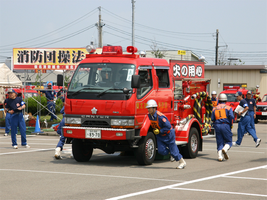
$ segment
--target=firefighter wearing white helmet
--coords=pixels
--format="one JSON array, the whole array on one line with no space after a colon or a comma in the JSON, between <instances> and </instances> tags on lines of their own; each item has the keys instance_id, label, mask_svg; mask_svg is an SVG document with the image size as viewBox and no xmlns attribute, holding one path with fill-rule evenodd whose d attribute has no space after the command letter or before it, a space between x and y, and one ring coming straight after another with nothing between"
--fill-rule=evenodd
<instances>
[{"instance_id":1,"label":"firefighter wearing white helmet","mask_svg":"<svg viewBox=\"0 0 267 200\"><path fill-rule=\"evenodd\" d=\"M231 148L232 144L232 133L231 129L233 122L234 118L233 111L231 107L226 105L225 103L227 102L227 98L226 94L220 94L219 97L219 104L215 107L214 107L212 112L211 119L213 121L213 125L215 129L216 133L216 137L218 156L218 161L222 162L221 161L229 159L228 150Z\"/></svg>"},{"instance_id":2,"label":"firefighter wearing white helmet","mask_svg":"<svg viewBox=\"0 0 267 200\"><path fill-rule=\"evenodd\" d=\"M157 110L158 105L156 101L152 99L147 102L147 104L146 108L147 108L149 113L148 116L151 123L151 127L153 128L153 131L156 136L157 139L158 153L162 155L166 155L171 154L172 158L175 158L171 160L171 162L175 160L179 162L179 164L176 169L181 169L185 168L186 164L186 163L183 158L179 151L179 150L175 142L175 132L166 116Z\"/></svg>"},{"instance_id":3,"label":"firefighter wearing white helmet","mask_svg":"<svg viewBox=\"0 0 267 200\"><path fill-rule=\"evenodd\" d=\"M218 102L217 97L217 92L216 91L212 91L211 95L212 94L211 100L213 105L213 107L217 106Z\"/></svg>"}]
</instances>

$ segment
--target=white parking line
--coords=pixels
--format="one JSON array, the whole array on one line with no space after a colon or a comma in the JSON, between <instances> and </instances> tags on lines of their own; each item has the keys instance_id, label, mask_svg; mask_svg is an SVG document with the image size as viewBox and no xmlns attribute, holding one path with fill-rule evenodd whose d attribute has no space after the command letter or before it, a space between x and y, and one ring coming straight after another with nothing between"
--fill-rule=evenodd
<instances>
[{"instance_id":1,"label":"white parking line","mask_svg":"<svg viewBox=\"0 0 267 200\"><path fill-rule=\"evenodd\" d=\"M225 178L231 178L242 179L255 180L260 180L267 181L267 179L261 178L245 177L231 176L222 176Z\"/></svg>"},{"instance_id":2,"label":"white parking line","mask_svg":"<svg viewBox=\"0 0 267 200\"><path fill-rule=\"evenodd\" d=\"M29 172L38 173L55 174L73 175L86 176L92 176L101 177L116 178L133 179L141 180L158 181L173 182L177 182L181 183L182 182L186 182L182 180L160 179L149 178L137 177L122 176L108 175L94 174L78 173L63 172L51 171L47 171L29 170L11 169L0 169L0 171L5 171L22 172Z\"/></svg>"},{"instance_id":3,"label":"white parking line","mask_svg":"<svg viewBox=\"0 0 267 200\"><path fill-rule=\"evenodd\" d=\"M194 183L199 182L200 182L213 179L218 178L225 176L229 176L235 174L251 171L264 168L267 167L267 165L262 166L253 168L252 168L236 171L223 174L216 175L208 177L206 177L189 181L188 181L181 183L174 184L152 189L142 191L133 193L120 196L107 199L108 200L114 200L127 198L140 195L158 191L180 186Z\"/></svg>"},{"instance_id":4,"label":"white parking line","mask_svg":"<svg viewBox=\"0 0 267 200\"><path fill-rule=\"evenodd\" d=\"M26 142L30 145L32 144L43 145L55 145L56 147L57 143L58 142L52 143L38 143ZM0 144L10 144L10 142L0 142Z\"/></svg>"},{"instance_id":5,"label":"white parking line","mask_svg":"<svg viewBox=\"0 0 267 200\"><path fill-rule=\"evenodd\" d=\"M246 193L232 192L224 191L208 190L199 189L183 188L171 188L169 189L185 190L190 191L205 192L216 193L231 194L240 195L255 196L263 197L267 197L267 195L256 194Z\"/></svg>"},{"instance_id":6,"label":"white parking line","mask_svg":"<svg viewBox=\"0 0 267 200\"><path fill-rule=\"evenodd\" d=\"M256 151L258 152L254 151L244 151L232 150L233 149L229 150L230 154L232 152L236 152L249 153L266 153L264 152L260 152ZM203 149L205 150L217 152L217 150L215 149Z\"/></svg>"},{"instance_id":7,"label":"white parking line","mask_svg":"<svg viewBox=\"0 0 267 200\"><path fill-rule=\"evenodd\" d=\"M0 156L3 155L17 154L24 153L30 153L28 152L32 153L30 152L46 151L55 150L55 148L50 148L48 149L39 149L24 151L20 151L12 152L0 153Z\"/></svg>"}]
</instances>

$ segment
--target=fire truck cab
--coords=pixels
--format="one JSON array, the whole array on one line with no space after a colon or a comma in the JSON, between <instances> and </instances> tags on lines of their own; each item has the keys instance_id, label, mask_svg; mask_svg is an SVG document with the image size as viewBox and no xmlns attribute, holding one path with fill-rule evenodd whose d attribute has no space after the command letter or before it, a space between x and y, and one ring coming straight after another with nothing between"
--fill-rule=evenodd
<instances>
[{"instance_id":1,"label":"fire truck cab","mask_svg":"<svg viewBox=\"0 0 267 200\"><path fill-rule=\"evenodd\" d=\"M101 54L87 54L85 59L80 62L75 71L70 82L65 100L65 125L62 129L63 133L66 138L72 139L72 147L73 155L76 161L81 162L89 161L95 148L100 149L109 154L119 151L133 151L139 164L143 165L152 164L156 156L157 142L151 127L146 106L148 100L153 99L157 102L159 111L163 113L169 120L175 130L176 138L176 144L180 146L183 157L195 158L202 149L202 143L203 135L210 131L210 116L212 107L205 107L207 84L209 84L209 80L203 80L204 76L204 62L177 61L171 60L169 64L165 59L149 58L141 57L136 54L137 49L131 46L127 47L127 54L123 54L121 46L104 46ZM62 77L59 76L57 85L62 85Z\"/></svg>"},{"instance_id":2,"label":"fire truck cab","mask_svg":"<svg viewBox=\"0 0 267 200\"><path fill-rule=\"evenodd\" d=\"M255 123L258 123L258 120L267 120L267 94L265 94L262 99L258 102L257 103L256 114Z\"/></svg>"},{"instance_id":3,"label":"fire truck cab","mask_svg":"<svg viewBox=\"0 0 267 200\"><path fill-rule=\"evenodd\" d=\"M235 94L239 91L241 91L243 95L244 98L246 98L246 95L248 90L244 88L246 87L246 85L242 85L242 87L238 86L224 86L224 90L219 94L226 94L227 98L227 100L226 105L231 106L234 113L235 119L235 123L237 120L237 115L234 111L239 104L238 100L236 98Z\"/></svg>"}]
</instances>

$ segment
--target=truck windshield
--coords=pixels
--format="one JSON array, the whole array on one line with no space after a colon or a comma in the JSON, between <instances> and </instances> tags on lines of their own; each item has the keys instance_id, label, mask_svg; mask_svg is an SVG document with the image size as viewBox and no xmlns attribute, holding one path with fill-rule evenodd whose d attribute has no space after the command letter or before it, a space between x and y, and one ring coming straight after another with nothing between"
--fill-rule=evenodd
<instances>
[{"instance_id":1,"label":"truck windshield","mask_svg":"<svg viewBox=\"0 0 267 200\"><path fill-rule=\"evenodd\" d=\"M262 102L267 102L267 95L266 95L262 98Z\"/></svg>"},{"instance_id":2,"label":"truck windshield","mask_svg":"<svg viewBox=\"0 0 267 200\"><path fill-rule=\"evenodd\" d=\"M227 102L238 102L237 98L236 98L235 94L230 93L226 93L227 98Z\"/></svg>"},{"instance_id":3,"label":"truck windshield","mask_svg":"<svg viewBox=\"0 0 267 200\"><path fill-rule=\"evenodd\" d=\"M70 97L74 94L75 98L79 97L81 94L83 99L86 92L86 99L97 99L101 97L105 99L105 96L113 95L112 99L114 99L114 95L118 94L119 96L124 95L123 88L131 89L131 82L132 76L135 71L135 65L131 64L113 63L88 63L84 64L80 64L76 70L73 76L68 89L68 97ZM115 97L115 99L123 99L120 97ZM89 92L92 95L88 95ZM107 99L111 99L108 96ZM103 93L100 95L98 94Z\"/></svg>"}]
</instances>

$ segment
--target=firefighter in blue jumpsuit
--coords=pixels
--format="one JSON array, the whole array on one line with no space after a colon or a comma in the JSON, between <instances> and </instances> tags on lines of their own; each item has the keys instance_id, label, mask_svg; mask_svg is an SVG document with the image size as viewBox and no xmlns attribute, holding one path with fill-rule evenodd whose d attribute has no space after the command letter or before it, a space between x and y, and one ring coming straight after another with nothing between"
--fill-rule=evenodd
<instances>
[{"instance_id":1,"label":"firefighter in blue jumpsuit","mask_svg":"<svg viewBox=\"0 0 267 200\"><path fill-rule=\"evenodd\" d=\"M52 86L52 84L50 83L48 83L48 87L49 91L45 91L43 90L40 92L45 93L47 100L47 105L48 109L50 112L51 116L50 121L53 121L53 119L57 119L57 117L55 115L55 107L54 98L55 92L51 90Z\"/></svg>"},{"instance_id":2,"label":"firefighter in blue jumpsuit","mask_svg":"<svg viewBox=\"0 0 267 200\"><path fill-rule=\"evenodd\" d=\"M254 130L256 134L255 124L255 121L254 121L256 117L256 102L254 98L252 98L252 93L253 92L249 91L248 90L247 95L245 99L247 101L249 109L248 110L248 114L250 117L250 125Z\"/></svg>"},{"instance_id":3,"label":"firefighter in blue jumpsuit","mask_svg":"<svg viewBox=\"0 0 267 200\"><path fill-rule=\"evenodd\" d=\"M179 151L179 150L175 142L175 132L166 116L161 113L161 112L157 111L157 104L155 100L151 99L147 103L146 109L147 108L149 113L148 116L150 120L153 131L156 136L157 139L158 153L162 155L167 155L170 153L173 158L177 161L179 161L179 165L178 165L177 169L181 169L185 168L186 164L186 163L183 158Z\"/></svg>"},{"instance_id":4,"label":"firefighter in blue jumpsuit","mask_svg":"<svg viewBox=\"0 0 267 200\"><path fill-rule=\"evenodd\" d=\"M60 139L56 147L55 152L55 158L57 159L61 159L60 153L62 150L65 143L65 138L62 132L62 128L65 124L64 115L64 107L63 107L60 112L62 115L63 113L63 118L60 123L57 129L57 133L60 135Z\"/></svg>"},{"instance_id":5,"label":"firefighter in blue jumpsuit","mask_svg":"<svg viewBox=\"0 0 267 200\"><path fill-rule=\"evenodd\" d=\"M218 102L216 95L217 95L216 91L212 91L212 95L211 99L213 106L213 107L217 106Z\"/></svg>"},{"instance_id":6,"label":"firefighter in blue jumpsuit","mask_svg":"<svg viewBox=\"0 0 267 200\"><path fill-rule=\"evenodd\" d=\"M8 136L11 128L10 123L11 125L10 121L10 117L11 119L10 113L8 113L6 108L7 100L6 98L3 105L3 109L4 108L6 114L5 119L5 132L4 136Z\"/></svg>"},{"instance_id":7,"label":"firefighter in blue jumpsuit","mask_svg":"<svg viewBox=\"0 0 267 200\"><path fill-rule=\"evenodd\" d=\"M231 148L232 144L232 133L231 129L233 122L234 118L233 111L231 107L226 105L225 103L227 100L227 96L224 94L220 94L218 100L219 98L219 104L215 107L214 107L212 112L211 119L213 121L213 125L215 129L216 133L216 138L218 155L218 159L221 163L221 161L229 159L229 154L228 156L227 151Z\"/></svg>"},{"instance_id":8,"label":"firefighter in blue jumpsuit","mask_svg":"<svg viewBox=\"0 0 267 200\"><path fill-rule=\"evenodd\" d=\"M242 92L240 92L240 91L236 93L237 100L239 100L240 101L239 106L243 107L245 109L237 114L241 115L241 118L238 124L238 128L237 133L238 131L238 137L236 142L233 142L233 146L239 146L241 143L244 135L247 131L253 138L255 143L256 143L256 147L258 147L260 145L261 139L258 138L256 134L254 129L251 127L250 122L250 117L247 112L244 117L243 115L242 117L242 113L243 114L249 109L248 104L245 99L242 98Z\"/></svg>"},{"instance_id":9,"label":"firefighter in blue jumpsuit","mask_svg":"<svg viewBox=\"0 0 267 200\"><path fill-rule=\"evenodd\" d=\"M25 102L23 102L22 98L16 96L16 92L12 89L8 90L9 97L6 102L6 105L7 111L10 115L11 129L11 135L12 145L14 149L18 149L16 136L17 132L17 128L18 126L21 134L21 143L22 147L29 148L31 147L28 144L27 146L26 133L26 125L24 120L22 111L26 106L25 107Z\"/></svg>"}]
</instances>

